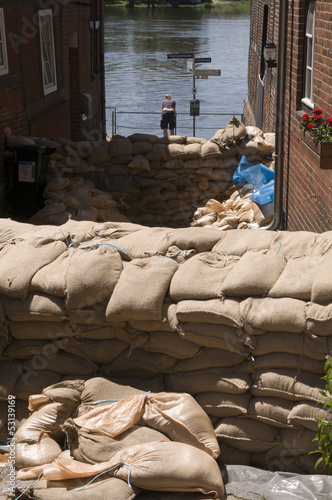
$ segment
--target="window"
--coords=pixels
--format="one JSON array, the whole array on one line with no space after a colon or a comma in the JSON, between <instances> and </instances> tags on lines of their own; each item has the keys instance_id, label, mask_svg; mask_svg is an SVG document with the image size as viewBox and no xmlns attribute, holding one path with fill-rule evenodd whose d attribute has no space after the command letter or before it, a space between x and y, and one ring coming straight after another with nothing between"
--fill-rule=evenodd
<instances>
[{"instance_id":1,"label":"window","mask_svg":"<svg viewBox=\"0 0 332 500\"><path fill-rule=\"evenodd\" d=\"M314 106L313 99L313 82L314 62L315 28L315 0L310 0L308 4L307 17L305 37L305 54L304 77L304 95L302 101L303 103L311 108L315 107Z\"/></svg>"},{"instance_id":2,"label":"window","mask_svg":"<svg viewBox=\"0 0 332 500\"><path fill-rule=\"evenodd\" d=\"M8 67L7 51L6 42L5 26L4 19L4 15L3 8L0 8L0 76L5 74L9 72Z\"/></svg>"},{"instance_id":3,"label":"window","mask_svg":"<svg viewBox=\"0 0 332 500\"><path fill-rule=\"evenodd\" d=\"M53 30L53 25L52 10L39 10L39 23L40 35L41 53L42 71L44 91L44 95L46 95L57 90L56 66L55 63L55 52Z\"/></svg>"}]
</instances>

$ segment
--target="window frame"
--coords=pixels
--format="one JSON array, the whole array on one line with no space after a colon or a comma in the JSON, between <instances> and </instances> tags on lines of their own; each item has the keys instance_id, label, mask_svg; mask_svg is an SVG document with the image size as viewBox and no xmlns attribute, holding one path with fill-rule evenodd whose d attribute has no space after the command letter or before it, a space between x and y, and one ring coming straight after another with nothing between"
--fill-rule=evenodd
<instances>
[{"instance_id":1,"label":"window frame","mask_svg":"<svg viewBox=\"0 0 332 500\"><path fill-rule=\"evenodd\" d=\"M7 50L6 37L5 25L4 14L4 9L0 7L0 52L2 56L0 59L1 60L2 58L3 64L0 65L0 76L9 73L8 58Z\"/></svg>"},{"instance_id":2,"label":"window frame","mask_svg":"<svg viewBox=\"0 0 332 500\"><path fill-rule=\"evenodd\" d=\"M313 87L314 76L315 48L315 31L316 9L316 4L315 0L309 0L307 7L307 11L305 31L304 59L303 72L303 96L301 100L302 104L314 110ZM312 32L310 31L309 22L312 14Z\"/></svg>"},{"instance_id":3,"label":"window frame","mask_svg":"<svg viewBox=\"0 0 332 500\"><path fill-rule=\"evenodd\" d=\"M43 85L44 95L47 95L57 90L57 77L55 53L55 45L53 25L53 13L51 9L44 9L38 11L40 39L40 45ZM47 42L46 38L47 34L49 39ZM47 33L44 29L49 28Z\"/></svg>"}]
</instances>

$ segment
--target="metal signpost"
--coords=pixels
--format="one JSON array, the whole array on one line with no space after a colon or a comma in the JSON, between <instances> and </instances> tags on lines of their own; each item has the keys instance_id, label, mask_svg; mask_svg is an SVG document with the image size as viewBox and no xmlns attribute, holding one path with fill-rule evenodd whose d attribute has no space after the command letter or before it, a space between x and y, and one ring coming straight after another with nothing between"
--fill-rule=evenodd
<instances>
[{"instance_id":1,"label":"metal signpost","mask_svg":"<svg viewBox=\"0 0 332 500\"><path fill-rule=\"evenodd\" d=\"M193 116L193 137L195 137L195 116L199 116L199 102L196 98L197 90L195 83L195 78L203 78L207 79L209 75L210 76L221 76L221 70L195 70L195 64L200 63L211 63L211 58L208 57L196 58L194 53L175 53L173 54L167 54L167 59L193 59L192 63L187 62L187 70L193 70L193 85L192 89L193 99L190 103L190 116Z\"/></svg>"}]
</instances>

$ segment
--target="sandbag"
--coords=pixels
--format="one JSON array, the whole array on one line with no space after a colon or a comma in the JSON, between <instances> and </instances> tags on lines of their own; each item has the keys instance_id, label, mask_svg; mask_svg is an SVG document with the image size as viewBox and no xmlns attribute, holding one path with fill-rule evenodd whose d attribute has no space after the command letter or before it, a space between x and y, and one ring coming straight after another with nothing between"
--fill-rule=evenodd
<instances>
[{"instance_id":1,"label":"sandbag","mask_svg":"<svg viewBox=\"0 0 332 500\"><path fill-rule=\"evenodd\" d=\"M50 238L40 237L18 243L18 244L8 246L0 252L0 292L6 296L15 298L26 299L28 294L31 280L35 273L41 268L57 258L60 254L66 250L66 244L62 241L54 241Z\"/></svg>"},{"instance_id":2,"label":"sandbag","mask_svg":"<svg viewBox=\"0 0 332 500\"><path fill-rule=\"evenodd\" d=\"M69 459L59 459L51 464L19 471L17 477L21 480L37 477L42 472L47 481L79 477L91 477L110 469L113 475L126 481L130 478L130 482L140 488L163 491L200 491L205 494L213 494L214 500L222 500L224 496L224 487L219 468L215 460L207 454L196 448L182 443L168 442L154 442L143 445L137 445L126 449L113 456L110 461L95 465L85 464ZM128 465L130 469L130 475L129 474Z\"/></svg>"},{"instance_id":3,"label":"sandbag","mask_svg":"<svg viewBox=\"0 0 332 500\"><path fill-rule=\"evenodd\" d=\"M42 407L31 415L20 427L15 433L13 439L15 442L15 463L17 468L32 467L52 462L62 451L60 446L56 440L62 437L62 433L59 426L70 416L71 408L60 403L52 403Z\"/></svg>"},{"instance_id":4,"label":"sandbag","mask_svg":"<svg viewBox=\"0 0 332 500\"><path fill-rule=\"evenodd\" d=\"M170 296L172 300L177 301L192 299L197 300L201 300L212 299L220 296L220 292L222 284L228 274L238 260L238 257L229 257L225 254L221 254L217 252L202 252L195 255L181 265L179 269L172 279L170 286Z\"/></svg>"},{"instance_id":5,"label":"sandbag","mask_svg":"<svg viewBox=\"0 0 332 500\"><path fill-rule=\"evenodd\" d=\"M236 328L241 328L243 325L240 318L240 310L239 301L232 299L212 299L210 300L183 300L177 304L176 316L179 322L198 323L210 323L224 325Z\"/></svg>"},{"instance_id":6,"label":"sandbag","mask_svg":"<svg viewBox=\"0 0 332 500\"><path fill-rule=\"evenodd\" d=\"M332 287L330 278L332 270L332 260L331 255L328 255L322 260L316 257L312 260L319 263L319 266L317 266L317 270L313 281L311 298L312 302L322 303L331 302L332 296Z\"/></svg>"},{"instance_id":7,"label":"sandbag","mask_svg":"<svg viewBox=\"0 0 332 500\"><path fill-rule=\"evenodd\" d=\"M162 314L162 305L172 277L178 268L178 264L170 258L154 256L143 259L135 259L128 264L122 272L118 282L115 287L112 295L106 309L106 321L120 321L132 319L145 320L161 320Z\"/></svg>"},{"instance_id":8,"label":"sandbag","mask_svg":"<svg viewBox=\"0 0 332 500\"><path fill-rule=\"evenodd\" d=\"M251 381L250 379L250 375L245 373L240 373L233 368L211 368L204 371L196 370L198 371L181 372L174 374L167 375L165 382L167 390L191 394L195 396L198 394L208 392L210 391L231 394L241 394L249 390Z\"/></svg>"},{"instance_id":9,"label":"sandbag","mask_svg":"<svg viewBox=\"0 0 332 500\"><path fill-rule=\"evenodd\" d=\"M232 416L236 416L246 414L248 406L251 396L249 392L246 392L242 394L230 394L218 392L206 392L195 395L195 398L197 402L209 416L222 418Z\"/></svg>"},{"instance_id":10,"label":"sandbag","mask_svg":"<svg viewBox=\"0 0 332 500\"><path fill-rule=\"evenodd\" d=\"M87 430L76 425L72 418L67 420L62 427L66 433L67 441L71 456L81 462L91 464L105 462L110 459L119 451L137 444L144 444L148 442L159 441L163 440L168 442L168 438L162 433L148 427L142 426L133 426L123 433L113 438L101 434L97 431Z\"/></svg>"},{"instance_id":11,"label":"sandbag","mask_svg":"<svg viewBox=\"0 0 332 500\"><path fill-rule=\"evenodd\" d=\"M244 254L228 274L221 286L221 295L240 297L257 296L266 296L276 282L286 265L286 259L281 253L277 253L264 251L249 251Z\"/></svg>"}]
</instances>

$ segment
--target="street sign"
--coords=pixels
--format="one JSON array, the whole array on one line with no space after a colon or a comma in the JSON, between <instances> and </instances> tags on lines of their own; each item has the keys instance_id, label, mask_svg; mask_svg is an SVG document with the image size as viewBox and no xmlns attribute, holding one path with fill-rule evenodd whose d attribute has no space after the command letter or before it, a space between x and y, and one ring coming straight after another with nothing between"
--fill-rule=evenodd
<instances>
[{"instance_id":1,"label":"street sign","mask_svg":"<svg viewBox=\"0 0 332 500\"><path fill-rule=\"evenodd\" d=\"M209 76L220 76L221 74L221 70L203 70L195 69L194 74L196 77Z\"/></svg>"},{"instance_id":2,"label":"street sign","mask_svg":"<svg viewBox=\"0 0 332 500\"><path fill-rule=\"evenodd\" d=\"M193 87L195 88L192 88L192 93L195 94L197 93L197 88Z\"/></svg>"},{"instance_id":3,"label":"street sign","mask_svg":"<svg viewBox=\"0 0 332 500\"><path fill-rule=\"evenodd\" d=\"M167 54L167 58L170 59L186 59L193 58L193 53L176 53L174 54Z\"/></svg>"},{"instance_id":4,"label":"street sign","mask_svg":"<svg viewBox=\"0 0 332 500\"><path fill-rule=\"evenodd\" d=\"M193 70L193 62L191 61L187 61L187 70L188 72Z\"/></svg>"},{"instance_id":5,"label":"street sign","mask_svg":"<svg viewBox=\"0 0 332 500\"><path fill-rule=\"evenodd\" d=\"M195 63L211 63L211 58L195 58Z\"/></svg>"}]
</instances>

